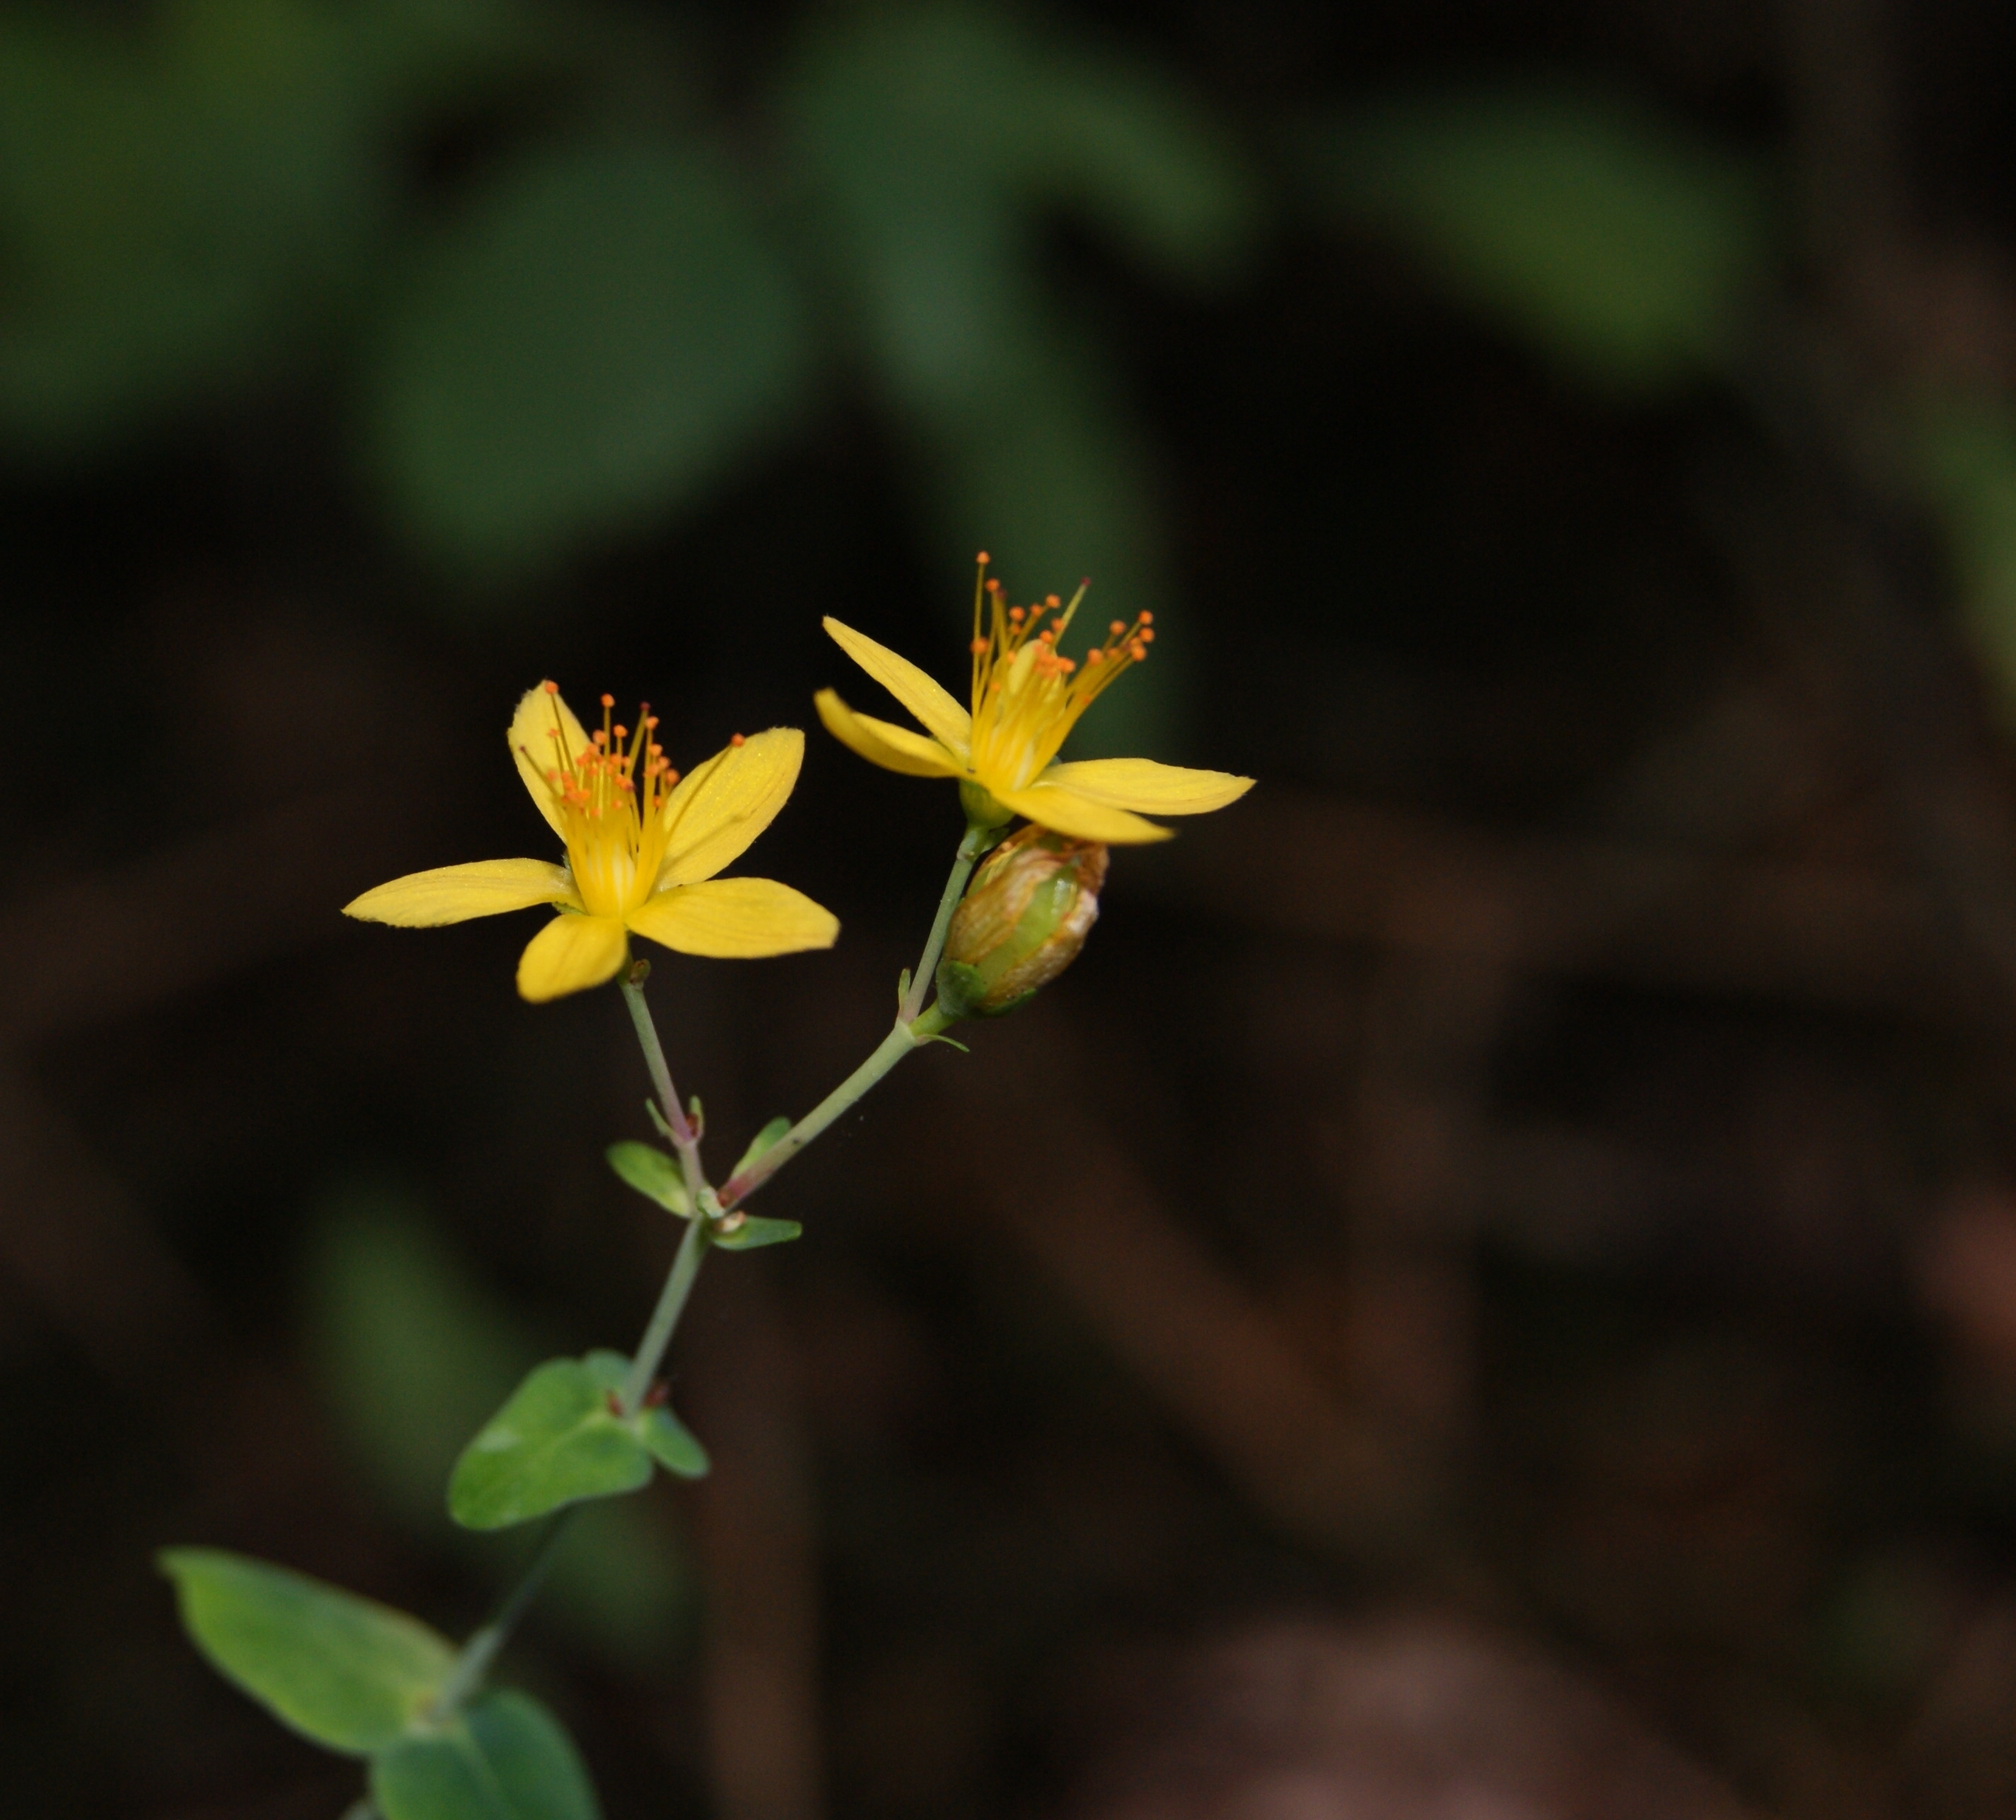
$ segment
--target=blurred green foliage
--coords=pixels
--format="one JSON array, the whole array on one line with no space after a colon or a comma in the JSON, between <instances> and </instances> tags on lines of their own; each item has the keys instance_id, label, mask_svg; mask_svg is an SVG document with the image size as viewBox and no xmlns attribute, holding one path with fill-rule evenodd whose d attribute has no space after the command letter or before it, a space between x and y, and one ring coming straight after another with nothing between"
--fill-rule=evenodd
<instances>
[{"instance_id":1,"label":"blurred green foliage","mask_svg":"<svg viewBox=\"0 0 2016 1820\"><path fill-rule=\"evenodd\" d=\"M777 123L768 137L674 106L686 52L577 8L495 0L178 0L141 9L128 23L17 5L0 11L0 232L9 277L0 307L0 444L22 459L81 461L254 389L334 382L362 485L463 599L497 599L573 553L700 504L813 411L836 377L869 394L910 451L923 552L934 566L963 566L984 540L1028 590L1066 585L1089 568L1118 608L1161 604L1168 584L1157 481L1106 351L1042 278L1044 223L1067 213L1166 282L1198 286L1236 275L1260 223L1258 188L1202 104L1162 72L992 7L955 4L817 15L781 59L757 113ZM429 182L420 151L502 93L561 92L455 181ZM1167 700L1168 664L1105 718L1105 737L1131 746Z\"/></svg>"},{"instance_id":2,"label":"blurred green foliage","mask_svg":"<svg viewBox=\"0 0 2016 1820\"><path fill-rule=\"evenodd\" d=\"M1396 99L1330 122L1311 138L1319 179L1348 214L1399 234L1463 300L1575 379L1622 397L1644 398L1734 365L1748 315L1770 277L1774 243L1761 171L1741 157L1615 94L1539 83Z\"/></svg>"},{"instance_id":3,"label":"blurred green foliage","mask_svg":"<svg viewBox=\"0 0 2016 1820\"><path fill-rule=\"evenodd\" d=\"M175 1583L184 1621L193 1638L217 1669L300 1733L334 1751L366 1755L396 1742L423 1714L448 1680L458 1653L449 1641L409 1615L288 1570L221 1550L183 1548L164 1552L160 1566Z\"/></svg>"},{"instance_id":4,"label":"blurred green foliage","mask_svg":"<svg viewBox=\"0 0 2016 1820\"><path fill-rule=\"evenodd\" d=\"M445 1498L450 1473L460 1452L538 1359L549 1351L502 1303L478 1286L435 1234L422 1207L410 1196L382 1187L355 1186L334 1196L308 1264L309 1343L322 1390L368 1482L394 1516L442 1548L457 1551L502 1585L521 1566L521 1548L477 1541L450 1522ZM578 1512L555 1558L546 1599L557 1616L587 1640L627 1662L661 1658L684 1640L690 1614L692 1579L662 1513L630 1502L606 1502Z\"/></svg>"},{"instance_id":5,"label":"blurred green foliage","mask_svg":"<svg viewBox=\"0 0 2016 1820\"><path fill-rule=\"evenodd\" d=\"M373 1759L370 1782L372 1798L383 1820L599 1820L601 1808L575 1747L562 1728L538 1703L514 1690L502 1689L478 1697L452 1725L430 1735L404 1739Z\"/></svg>"}]
</instances>

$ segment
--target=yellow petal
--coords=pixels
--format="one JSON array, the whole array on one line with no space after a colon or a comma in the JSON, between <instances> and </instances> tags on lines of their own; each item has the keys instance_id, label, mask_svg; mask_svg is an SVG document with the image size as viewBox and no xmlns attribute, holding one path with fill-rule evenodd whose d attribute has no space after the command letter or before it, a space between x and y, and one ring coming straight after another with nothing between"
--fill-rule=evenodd
<instances>
[{"instance_id":1,"label":"yellow petal","mask_svg":"<svg viewBox=\"0 0 2016 1820\"><path fill-rule=\"evenodd\" d=\"M559 764L558 743L553 736L556 724L564 732L569 755L579 754L589 743L580 722L556 693L549 693L542 685L521 697L507 736L516 765L535 804L553 830L564 838L564 830L545 772Z\"/></svg>"},{"instance_id":2,"label":"yellow petal","mask_svg":"<svg viewBox=\"0 0 2016 1820\"><path fill-rule=\"evenodd\" d=\"M971 715L956 700L920 667L877 642L828 616L823 621L825 628L848 654L911 712L931 734L953 753L963 767L970 755L972 728Z\"/></svg>"},{"instance_id":3,"label":"yellow petal","mask_svg":"<svg viewBox=\"0 0 2016 1820\"><path fill-rule=\"evenodd\" d=\"M723 750L683 778L668 800L664 812L668 833L666 851L655 882L657 889L707 879L732 862L768 827L788 798L798 776L804 750L804 735L798 728L776 728L758 733Z\"/></svg>"},{"instance_id":4,"label":"yellow petal","mask_svg":"<svg viewBox=\"0 0 2016 1820\"><path fill-rule=\"evenodd\" d=\"M1115 844L1143 843L1169 838L1171 832L1134 814L1040 781L1035 786L1017 792L995 788L992 793L1003 806L1031 821L1074 838Z\"/></svg>"},{"instance_id":5,"label":"yellow petal","mask_svg":"<svg viewBox=\"0 0 2016 1820\"><path fill-rule=\"evenodd\" d=\"M908 729L855 712L830 688L819 692L814 700L822 721L833 736L859 754L879 766L905 775L938 777L960 775L965 767L939 743Z\"/></svg>"},{"instance_id":6,"label":"yellow petal","mask_svg":"<svg viewBox=\"0 0 2016 1820\"><path fill-rule=\"evenodd\" d=\"M822 906L789 887L762 878L739 878L707 881L660 892L628 918L632 930L680 952L717 958L756 958L832 946L838 932L838 920Z\"/></svg>"},{"instance_id":7,"label":"yellow petal","mask_svg":"<svg viewBox=\"0 0 2016 1820\"><path fill-rule=\"evenodd\" d=\"M555 917L532 939L522 954L516 980L520 995L531 1002L544 1002L597 985L613 977L625 963L628 949L624 924L615 918L563 914Z\"/></svg>"},{"instance_id":8,"label":"yellow petal","mask_svg":"<svg viewBox=\"0 0 2016 1820\"><path fill-rule=\"evenodd\" d=\"M1220 809L1243 796L1252 786L1253 779L1218 772L1173 767L1144 758L1093 760L1051 764L1040 776L1038 783L1066 789L1090 800L1113 807L1167 815L1198 814Z\"/></svg>"},{"instance_id":9,"label":"yellow petal","mask_svg":"<svg viewBox=\"0 0 2016 1820\"><path fill-rule=\"evenodd\" d=\"M576 901L573 885L566 869L550 862L527 858L491 861L450 866L407 876L369 890L344 907L344 913L358 919L404 926L435 926L545 904Z\"/></svg>"}]
</instances>

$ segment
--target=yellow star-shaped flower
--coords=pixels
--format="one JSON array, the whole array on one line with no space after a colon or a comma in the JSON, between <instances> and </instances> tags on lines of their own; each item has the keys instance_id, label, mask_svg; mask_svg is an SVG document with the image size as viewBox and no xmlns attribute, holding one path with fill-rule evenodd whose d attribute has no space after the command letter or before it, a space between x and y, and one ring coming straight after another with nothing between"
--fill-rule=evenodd
<instances>
[{"instance_id":1,"label":"yellow star-shaped flower","mask_svg":"<svg viewBox=\"0 0 2016 1820\"><path fill-rule=\"evenodd\" d=\"M536 807L567 847L565 865L528 858L473 862L409 875L373 889L344 907L347 915L402 926L432 926L547 904L561 911L527 944L517 968L517 989L527 1000L542 1002L604 983L625 965L632 933L683 953L721 958L755 958L831 946L839 926L832 914L801 893L769 879L715 877L765 829L790 795L801 765L804 739L799 729L778 728L736 741L681 779L654 737L657 718L643 711L635 732L610 722L613 698L603 696L604 727L590 736L548 682L522 698L508 733L512 754Z\"/></svg>"},{"instance_id":2,"label":"yellow star-shaped flower","mask_svg":"<svg viewBox=\"0 0 2016 1820\"><path fill-rule=\"evenodd\" d=\"M917 718L930 736L855 712L830 689L815 698L823 723L839 739L871 762L899 773L959 779L972 820L999 824L1015 814L1072 838L1108 843L1142 843L1167 838L1171 831L1144 818L1144 813L1177 815L1213 811L1234 801L1251 787L1251 779L1131 757L1059 763L1056 756L1076 721L1124 670L1144 660L1154 637L1151 614L1143 613L1132 626L1114 620L1104 642L1077 661L1063 656L1058 644L1085 594L1083 585L1067 606L1054 595L1039 607L1006 606L999 581L984 579L976 592L970 710L914 664L830 617L823 626L851 657ZM982 595L988 608L986 630L981 625Z\"/></svg>"}]
</instances>

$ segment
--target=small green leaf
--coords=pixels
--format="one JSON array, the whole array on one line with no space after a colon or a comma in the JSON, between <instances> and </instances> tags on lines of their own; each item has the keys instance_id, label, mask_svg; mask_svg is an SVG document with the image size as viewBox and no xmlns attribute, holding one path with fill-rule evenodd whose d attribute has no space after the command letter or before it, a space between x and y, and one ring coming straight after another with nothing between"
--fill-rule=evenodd
<instances>
[{"instance_id":1,"label":"small green leaf","mask_svg":"<svg viewBox=\"0 0 2016 1820\"><path fill-rule=\"evenodd\" d=\"M653 1457L682 1476L696 1477L707 1470L705 1455L666 1411L646 1408L625 1419L614 1412L614 1401L628 1372L630 1361L616 1352L597 1350L581 1360L556 1359L537 1367L463 1451L450 1479L449 1512L465 1527L488 1530L524 1523L571 1502L617 1495L639 1489L650 1480Z\"/></svg>"},{"instance_id":2,"label":"small green leaf","mask_svg":"<svg viewBox=\"0 0 2016 1820\"><path fill-rule=\"evenodd\" d=\"M656 1131L668 1142L675 1142L671 1131L655 1100L647 1099L644 1105Z\"/></svg>"},{"instance_id":3,"label":"small green leaf","mask_svg":"<svg viewBox=\"0 0 2016 1820\"><path fill-rule=\"evenodd\" d=\"M695 1480L706 1476L711 1469L710 1459L701 1444L668 1409L662 1405L645 1409L640 1419L641 1437L646 1448L660 1464L676 1477Z\"/></svg>"},{"instance_id":4,"label":"small green leaf","mask_svg":"<svg viewBox=\"0 0 2016 1820\"><path fill-rule=\"evenodd\" d=\"M447 1726L398 1741L375 1757L370 1773L371 1796L386 1820L599 1820L600 1809L593 1788L572 1741L553 1715L539 1703L515 1690L495 1690L480 1697Z\"/></svg>"},{"instance_id":5,"label":"small green leaf","mask_svg":"<svg viewBox=\"0 0 2016 1820\"><path fill-rule=\"evenodd\" d=\"M767 1123L755 1136L729 1173L730 1180L741 1174L792 1129L793 1120L781 1114Z\"/></svg>"},{"instance_id":6,"label":"small green leaf","mask_svg":"<svg viewBox=\"0 0 2016 1820\"><path fill-rule=\"evenodd\" d=\"M739 1223L731 1227L725 1221L717 1225L713 1243L723 1250L744 1250L792 1241L801 1236L802 1226L797 1221L743 1215Z\"/></svg>"},{"instance_id":7,"label":"small green leaf","mask_svg":"<svg viewBox=\"0 0 2016 1820\"><path fill-rule=\"evenodd\" d=\"M333 1750L365 1755L401 1737L438 1692L452 1667L457 1652L445 1638L405 1613L290 1570L225 1551L178 1548L162 1552L159 1565L176 1584L182 1621L196 1646L218 1671L306 1737Z\"/></svg>"},{"instance_id":8,"label":"small green leaf","mask_svg":"<svg viewBox=\"0 0 2016 1820\"><path fill-rule=\"evenodd\" d=\"M608 1146L606 1157L615 1173L628 1185L679 1217L691 1218L692 1203L678 1159L654 1147L635 1141L622 1141Z\"/></svg>"}]
</instances>

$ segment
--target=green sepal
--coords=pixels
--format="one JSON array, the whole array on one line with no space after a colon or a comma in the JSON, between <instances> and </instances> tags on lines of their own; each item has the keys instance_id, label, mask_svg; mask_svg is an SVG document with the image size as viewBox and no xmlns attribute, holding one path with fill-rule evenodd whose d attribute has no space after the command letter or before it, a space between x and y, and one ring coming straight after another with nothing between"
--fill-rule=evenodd
<instances>
[{"instance_id":1,"label":"green sepal","mask_svg":"<svg viewBox=\"0 0 2016 1820\"><path fill-rule=\"evenodd\" d=\"M950 1016L963 1020L981 1015L978 1008L986 992L986 983L976 966L948 959L941 961L934 977L938 1002Z\"/></svg>"},{"instance_id":2,"label":"green sepal","mask_svg":"<svg viewBox=\"0 0 2016 1820\"><path fill-rule=\"evenodd\" d=\"M402 1612L286 1569L223 1550L188 1547L163 1550L157 1562L175 1584L182 1622L197 1648L220 1673L296 1731L333 1751L362 1755L381 1750L409 1733L437 1696L453 1668L458 1652L445 1637Z\"/></svg>"},{"instance_id":3,"label":"green sepal","mask_svg":"<svg viewBox=\"0 0 2016 1820\"><path fill-rule=\"evenodd\" d=\"M627 1419L616 1413L614 1405L631 1362L614 1351L597 1351L579 1360L556 1358L535 1369L463 1451L453 1469L448 1492L450 1515L466 1528L490 1530L527 1522L568 1503L632 1492L650 1480L653 1459L682 1477L700 1477L707 1469L704 1449L663 1407L644 1408Z\"/></svg>"},{"instance_id":4,"label":"green sepal","mask_svg":"<svg viewBox=\"0 0 2016 1820\"><path fill-rule=\"evenodd\" d=\"M961 805L970 827L999 837L999 833L1013 818L1014 811L1004 806L981 785L968 779L961 779L959 788Z\"/></svg>"},{"instance_id":5,"label":"green sepal","mask_svg":"<svg viewBox=\"0 0 2016 1820\"><path fill-rule=\"evenodd\" d=\"M678 1158L640 1142L626 1140L609 1146L604 1154L613 1171L628 1185L675 1215L686 1219L692 1217L693 1204Z\"/></svg>"},{"instance_id":6,"label":"green sepal","mask_svg":"<svg viewBox=\"0 0 2016 1820\"><path fill-rule=\"evenodd\" d=\"M793 1241L801 1236L802 1227L797 1221L744 1215L731 1228L729 1222L736 1218L732 1214L714 1227L713 1244L727 1250L745 1250Z\"/></svg>"},{"instance_id":7,"label":"green sepal","mask_svg":"<svg viewBox=\"0 0 2016 1820\"><path fill-rule=\"evenodd\" d=\"M769 1120L756 1135L732 1169L727 1179L732 1182L756 1162L791 1130L794 1121L787 1117L780 1115Z\"/></svg>"},{"instance_id":8,"label":"green sepal","mask_svg":"<svg viewBox=\"0 0 2016 1820\"><path fill-rule=\"evenodd\" d=\"M447 1722L398 1740L375 1756L370 1771L370 1796L384 1820L600 1820L599 1804L581 1758L567 1733L542 1704L515 1690L499 1689L484 1693Z\"/></svg>"},{"instance_id":9,"label":"green sepal","mask_svg":"<svg viewBox=\"0 0 2016 1820\"><path fill-rule=\"evenodd\" d=\"M655 1100L648 1099L644 1102L646 1110L657 1132L668 1143L675 1143L676 1140L660 1108Z\"/></svg>"}]
</instances>

